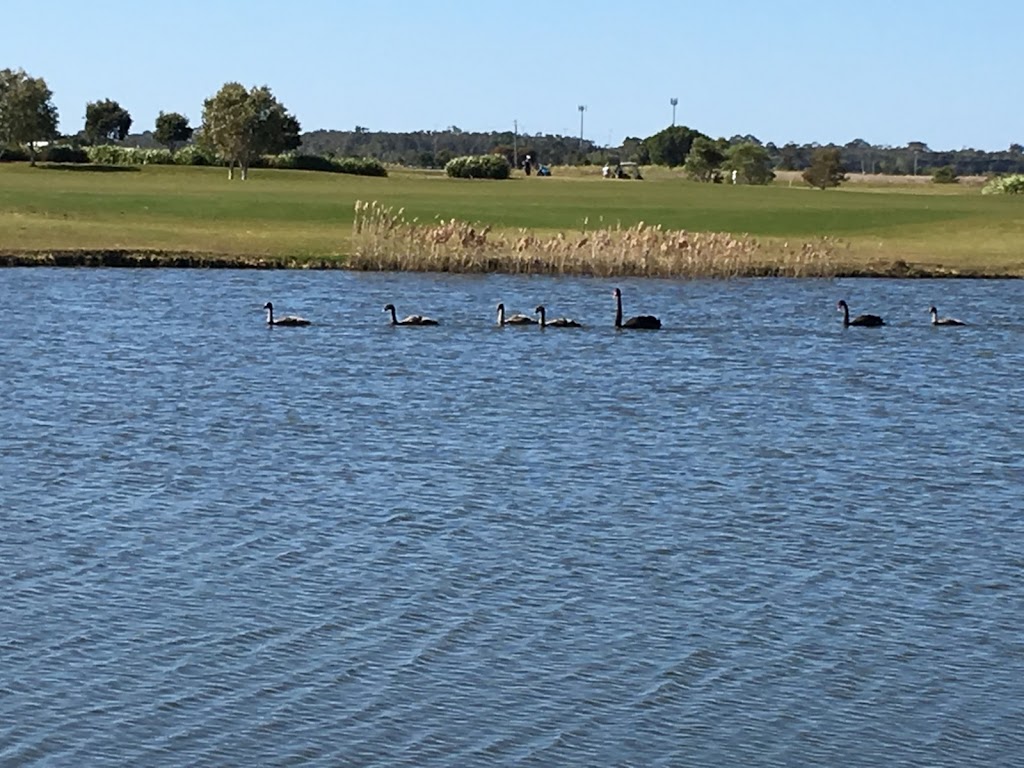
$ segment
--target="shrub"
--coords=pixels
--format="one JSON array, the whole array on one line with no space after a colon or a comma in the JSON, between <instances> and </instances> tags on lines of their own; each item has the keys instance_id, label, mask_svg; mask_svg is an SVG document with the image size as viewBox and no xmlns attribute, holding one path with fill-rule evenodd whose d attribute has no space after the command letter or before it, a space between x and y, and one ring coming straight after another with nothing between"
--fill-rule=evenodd
<instances>
[{"instance_id":1,"label":"shrub","mask_svg":"<svg viewBox=\"0 0 1024 768\"><path fill-rule=\"evenodd\" d=\"M0 162L17 162L30 160L30 156L27 150L19 146L0 146Z\"/></svg>"},{"instance_id":2,"label":"shrub","mask_svg":"<svg viewBox=\"0 0 1024 768\"><path fill-rule=\"evenodd\" d=\"M982 194L1024 194L1024 174L1012 174L1010 175L996 178L986 183L982 190Z\"/></svg>"},{"instance_id":3,"label":"shrub","mask_svg":"<svg viewBox=\"0 0 1024 768\"><path fill-rule=\"evenodd\" d=\"M192 144L181 148L173 155L173 161L176 165L195 166L209 166L217 164L217 158L213 152L198 144Z\"/></svg>"},{"instance_id":4,"label":"shrub","mask_svg":"<svg viewBox=\"0 0 1024 768\"><path fill-rule=\"evenodd\" d=\"M508 161L501 155L494 154L490 155L464 156L451 159L445 166L446 175L453 178L506 179L510 177L510 167Z\"/></svg>"},{"instance_id":5,"label":"shrub","mask_svg":"<svg viewBox=\"0 0 1024 768\"><path fill-rule=\"evenodd\" d=\"M40 159L45 162L60 163L75 163L84 164L90 162L89 157L85 150L80 148L67 145L50 145L43 150L40 154Z\"/></svg>"},{"instance_id":6,"label":"shrub","mask_svg":"<svg viewBox=\"0 0 1024 768\"><path fill-rule=\"evenodd\" d=\"M90 162L103 165L129 166L153 164L170 164L174 162L170 151L166 149L144 149L107 144L91 146L86 151Z\"/></svg>"},{"instance_id":7,"label":"shrub","mask_svg":"<svg viewBox=\"0 0 1024 768\"><path fill-rule=\"evenodd\" d=\"M932 178L933 183L946 184L956 183L960 180L954 168L954 167L948 165L936 169L933 173Z\"/></svg>"},{"instance_id":8,"label":"shrub","mask_svg":"<svg viewBox=\"0 0 1024 768\"><path fill-rule=\"evenodd\" d=\"M174 160L172 152L168 149L162 148L153 148L149 149L138 149L134 150L136 158L140 159L142 165L170 165L174 164Z\"/></svg>"},{"instance_id":9,"label":"shrub","mask_svg":"<svg viewBox=\"0 0 1024 768\"><path fill-rule=\"evenodd\" d=\"M284 153L280 155L268 155L261 158L261 166L269 168L327 172L386 177L388 171L378 160L371 158L334 158L323 155L315 155L295 153Z\"/></svg>"},{"instance_id":10,"label":"shrub","mask_svg":"<svg viewBox=\"0 0 1024 768\"><path fill-rule=\"evenodd\" d=\"M269 168L331 172L335 170L332 161L325 156L293 153L284 153L279 155L268 155L263 158L265 166Z\"/></svg>"},{"instance_id":11,"label":"shrub","mask_svg":"<svg viewBox=\"0 0 1024 768\"><path fill-rule=\"evenodd\" d=\"M359 158L352 157L331 160L337 172L342 173L367 176L382 177L386 177L388 174L386 167L378 160L373 158Z\"/></svg>"}]
</instances>

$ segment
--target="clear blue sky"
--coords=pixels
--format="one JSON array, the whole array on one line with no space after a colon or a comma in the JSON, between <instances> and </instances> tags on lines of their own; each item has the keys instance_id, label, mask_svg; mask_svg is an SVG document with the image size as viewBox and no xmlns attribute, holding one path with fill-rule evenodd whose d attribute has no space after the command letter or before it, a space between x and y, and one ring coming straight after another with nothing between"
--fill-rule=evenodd
<instances>
[{"instance_id":1,"label":"clear blue sky","mask_svg":"<svg viewBox=\"0 0 1024 768\"><path fill-rule=\"evenodd\" d=\"M203 101L227 81L269 86L305 129L439 130L453 124L465 130L510 130L517 119L520 132L580 134L579 104L585 104L584 135L598 144L618 144L626 136L646 137L672 123L671 97L678 97L677 121L716 137L750 133L767 142L847 142L855 138L895 146L922 140L934 149L1005 149L1013 142L1024 143L1024 100L1022 96L1024 4L1021 0L731 0L726 2L623 0L489 2L482 0L265 1L188 0L166 3L96 5L75 0L5 3L0 64L44 77L54 94L64 133L82 128L86 102L114 98L134 116L133 131L151 129L159 110L182 112L199 125Z\"/></svg>"}]
</instances>

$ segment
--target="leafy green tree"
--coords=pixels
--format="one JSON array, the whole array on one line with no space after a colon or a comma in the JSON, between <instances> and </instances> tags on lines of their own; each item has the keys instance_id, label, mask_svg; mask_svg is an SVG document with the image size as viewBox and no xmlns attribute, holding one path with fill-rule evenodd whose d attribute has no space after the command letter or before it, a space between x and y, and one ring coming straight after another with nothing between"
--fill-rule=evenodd
<instances>
[{"instance_id":1,"label":"leafy green tree","mask_svg":"<svg viewBox=\"0 0 1024 768\"><path fill-rule=\"evenodd\" d=\"M642 146L647 150L650 162L659 165L665 165L671 168L683 165L696 138L707 138L700 132L685 126L671 126L645 139Z\"/></svg>"},{"instance_id":2,"label":"leafy green tree","mask_svg":"<svg viewBox=\"0 0 1024 768\"><path fill-rule=\"evenodd\" d=\"M132 123L132 119L128 111L121 107L117 101L106 99L102 101L88 103L86 108L85 131L86 138L93 144L104 143L123 140L128 134Z\"/></svg>"},{"instance_id":3,"label":"leafy green tree","mask_svg":"<svg viewBox=\"0 0 1024 768\"><path fill-rule=\"evenodd\" d=\"M716 141L704 136L698 136L693 142L684 164L684 171L689 178L699 181L706 182L713 181L718 177L721 166L725 159L726 142L722 140Z\"/></svg>"},{"instance_id":4,"label":"leafy green tree","mask_svg":"<svg viewBox=\"0 0 1024 768\"><path fill-rule=\"evenodd\" d=\"M226 83L215 95L204 102L201 136L204 141L228 162L228 178L232 180L234 167L238 164L241 180L247 179L250 164L262 154L273 154L296 148L300 142L299 136L300 124L273 95L268 86L254 87L248 90L238 82Z\"/></svg>"},{"instance_id":5,"label":"leafy green tree","mask_svg":"<svg viewBox=\"0 0 1024 768\"><path fill-rule=\"evenodd\" d=\"M771 164L770 155L765 147L752 142L743 142L729 146L722 168L728 171L736 171L737 179L740 183L763 185L770 183L775 177Z\"/></svg>"},{"instance_id":6,"label":"leafy green tree","mask_svg":"<svg viewBox=\"0 0 1024 768\"><path fill-rule=\"evenodd\" d=\"M844 167L841 160L840 150L835 147L823 147L815 150L809 167L803 172L802 177L808 184L823 190L829 187L837 187L847 179Z\"/></svg>"},{"instance_id":7,"label":"leafy green tree","mask_svg":"<svg viewBox=\"0 0 1024 768\"><path fill-rule=\"evenodd\" d=\"M181 145L189 141L193 135L194 129L190 127L188 118L176 112L166 113L161 111L155 121L154 139L168 148L172 154Z\"/></svg>"},{"instance_id":8,"label":"leafy green tree","mask_svg":"<svg viewBox=\"0 0 1024 768\"><path fill-rule=\"evenodd\" d=\"M6 145L28 145L31 165L35 165L36 159L35 143L54 138L57 134L58 111L52 102L52 94L43 79L30 77L22 70L0 69L0 153Z\"/></svg>"},{"instance_id":9,"label":"leafy green tree","mask_svg":"<svg viewBox=\"0 0 1024 768\"><path fill-rule=\"evenodd\" d=\"M934 170L932 177L933 183L947 184L958 183L959 178L954 167L947 165Z\"/></svg>"}]
</instances>

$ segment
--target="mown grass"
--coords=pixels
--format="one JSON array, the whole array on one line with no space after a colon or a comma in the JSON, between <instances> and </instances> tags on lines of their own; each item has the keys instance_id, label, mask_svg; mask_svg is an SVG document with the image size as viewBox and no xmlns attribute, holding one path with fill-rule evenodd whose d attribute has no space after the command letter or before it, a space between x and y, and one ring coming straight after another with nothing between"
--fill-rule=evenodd
<instances>
[{"instance_id":1,"label":"mown grass","mask_svg":"<svg viewBox=\"0 0 1024 768\"><path fill-rule=\"evenodd\" d=\"M542 178L521 176L505 182L451 180L438 173L392 170L390 178L371 178L309 172L257 170L248 182L229 182L223 169L147 166L134 173L66 172L21 164L0 164L0 253L65 250L153 250L292 259L343 259L352 252L352 224L356 200L374 200L423 222L454 218L512 232L524 228L538 235L633 226L640 223L693 232L724 232L749 236L781 252L824 237L839 238L849 263L868 265L905 261L912 265L972 273L1024 274L1024 199L981 196L975 186L936 188L930 185L853 184L824 192L785 182L765 187L695 184L670 173L651 172L645 181L600 179L600 169Z\"/></svg>"}]
</instances>

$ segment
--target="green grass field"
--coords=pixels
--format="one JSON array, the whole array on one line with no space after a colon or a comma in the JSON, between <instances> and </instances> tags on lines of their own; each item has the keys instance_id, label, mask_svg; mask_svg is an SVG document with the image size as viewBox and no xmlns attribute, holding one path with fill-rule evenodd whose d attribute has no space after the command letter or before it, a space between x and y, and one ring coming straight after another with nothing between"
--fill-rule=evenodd
<instances>
[{"instance_id":1,"label":"green grass field","mask_svg":"<svg viewBox=\"0 0 1024 768\"><path fill-rule=\"evenodd\" d=\"M255 170L248 182L228 182L224 169L151 166L132 169L102 169L73 167L32 168L24 164L0 164L0 253L64 250L151 250L278 258L343 258L349 251L355 200L376 200L425 221L451 217L503 228L526 228L543 233L645 223L676 229L745 233L770 243L799 243L827 236L842 239L850 262L866 264L903 260L911 264L977 273L1024 275L1024 199L981 195L977 186L902 185L854 183L823 192L785 181L765 187L696 184L654 168L645 181L601 180L600 170L556 172L552 178L519 177L503 182L451 180L439 173L393 170L389 178L371 178L310 172Z\"/></svg>"}]
</instances>

